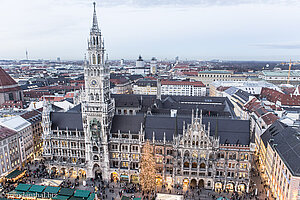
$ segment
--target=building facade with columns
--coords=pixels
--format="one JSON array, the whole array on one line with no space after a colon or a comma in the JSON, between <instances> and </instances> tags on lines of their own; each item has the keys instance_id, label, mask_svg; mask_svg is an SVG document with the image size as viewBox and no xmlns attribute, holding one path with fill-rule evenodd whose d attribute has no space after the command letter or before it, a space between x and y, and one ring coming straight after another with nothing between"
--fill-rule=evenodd
<instances>
[{"instance_id":1,"label":"building facade with columns","mask_svg":"<svg viewBox=\"0 0 300 200\"><path fill-rule=\"evenodd\" d=\"M188 186L197 186L212 189L220 190L224 189L246 191L249 187L249 175L253 150L253 144L251 139L250 124L249 120L238 120L234 114L233 106L227 98L221 97L167 96L160 93L156 95L111 95L109 87L109 68L104 61L104 45L101 32L98 26L95 9L94 11L93 24L88 45L88 61L85 66L85 88L82 92L81 103L73 108L66 112L54 112L49 104L45 101L42 115L43 137L43 155L50 172L69 176L77 176L85 178L98 178L106 181L139 182L139 177L141 154L141 150L147 139L151 142L156 163L156 184L178 184Z\"/></svg>"}]
</instances>

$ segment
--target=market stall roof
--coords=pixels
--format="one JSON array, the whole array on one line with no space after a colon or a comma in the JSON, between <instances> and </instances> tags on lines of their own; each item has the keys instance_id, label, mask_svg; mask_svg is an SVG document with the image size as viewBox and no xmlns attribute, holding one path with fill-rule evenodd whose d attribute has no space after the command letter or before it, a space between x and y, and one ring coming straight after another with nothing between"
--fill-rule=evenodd
<instances>
[{"instance_id":1,"label":"market stall roof","mask_svg":"<svg viewBox=\"0 0 300 200\"><path fill-rule=\"evenodd\" d=\"M67 196L72 196L74 194L75 190L76 189L65 188L61 188L60 192L57 194Z\"/></svg>"},{"instance_id":2,"label":"market stall roof","mask_svg":"<svg viewBox=\"0 0 300 200\"><path fill-rule=\"evenodd\" d=\"M37 185L32 185L32 186L29 190L29 192L36 192L41 193L46 187L45 186Z\"/></svg>"},{"instance_id":3,"label":"market stall roof","mask_svg":"<svg viewBox=\"0 0 300 200\"><path fill-rule=\"evenodd\" d=\"M87 200L94 200L95 198L95 193L91 193Z\"/></svg>"},{"instance_id":4,"label":"market stall roof","mask_svg":"<svg viewBox=\"0 0 300 200\"><path fill-rule=\"evenodd\" d=\"M48 193L57 194L60 189L60 187L51 186L47 186L45 190L43 191L46 193Z\"/></svg>"},{"instance_id":5,"label":"market stall roof","mask_svg":"<svg viewBox=\"0 0 300 200\"><path fill-rule=\"evenodd\" d=\"M6 176L7 179L11 179L15 178L24 172L26 170L20 170L16 169L10 173Z\"/></svg>"},{"instance_id":6,"label":"market stall roof","mask_svg":"<svg viewBox=\"0 0 300 200\"><path fill-rule=\"evenodd\" d=\"M27 192L31 186L32 185L20 183L15 189L15 190L20 191Z\"/></svg>"},{"instance_id":7,"label":"market stall roof","mask_svg":"<svg viewBox=\"0 0 300 200\"><path fill-rule=\"evenodd\" d=\"M90 194L90 191L84 190L76 190L74 196L75 197L87 198Z\"/></svg>"},{"instance_id":8,"label":"market stall roof","mask_svg":"<svg viewBox=\"0 0 300 200\"><path fill-rule=\"evenodd\" d=\"M19 195L25 193L21 191L12 190L14 191L11 191L7 194L10 195Z\"/></svg>"},{"instance_id":9,"label":"market stall roof","mask_svg":"<svg viewBox=\"0 0 300 200\"><path fill-rule=\"evenodd\" d=\"M73 196L68 200L87 200L87 198L83 197L77 197Z\"/></svg>"},{"instance_id":10,"label":"market stall roof","mask_svg":"<svg viewBox=\"0 0 300 200\"><path fill-rule=\"evenodd\" d=\"M57 195L51 199L63 200L67 200L71 197L67 196L61 195Z\"/></svg>"}]
</instances>

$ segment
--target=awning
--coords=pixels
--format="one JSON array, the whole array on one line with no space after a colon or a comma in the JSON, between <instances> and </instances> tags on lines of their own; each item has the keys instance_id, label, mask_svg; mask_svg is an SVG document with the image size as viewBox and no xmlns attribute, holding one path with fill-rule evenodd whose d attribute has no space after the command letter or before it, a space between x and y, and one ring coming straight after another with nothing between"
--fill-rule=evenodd
<instances>
[{"instance_id":1,"label":"awning","mask_svg":"<svg viewBox=\"0 0 300 200\"><path fill-rule=\"evenodd\" d=\"M84 190L76 190L74 196L75 197L87 198L90 194L90 191Z\"/></svg>"},{"instance_id":2,"label":"awning","mask_svg":"<svg viewBox=\"0 0 300 200\"><path fill-rule=\"evenodd\" d=\"M49 186L48 185L44 191L44 193L46 193L57 194L60 189L60 187Z\"/></svg>"},{"instance_id":3,"label":"awning","mask_svg":"<svg viewBox=\"0 0 300 200\"><path fill-rule=\"evenodd\" d=\"M46 187L45 186L37 185L32 185L32 186L29 190L29 192L36 192L41 193Z\"/></svg>"},{"instance_id":4,"label":"awning","mask_svg":"<svg viewBox=\"0 0 300 200\"><path fill-rule=\"evenodd\" d=\"M124 196L122 196L121 200L130 200L130 197Z\"/></svg>"},{"instance_id":5,"label":"awning","mask_svg":"<svg viewBox=\"0 0 300 200\"><path fill-rule=\"evenodd\" d=\"M81 197L77 197L73 196L69 199L67 200L86 200L86 198Z\"/></svg>"},{"instance_id":6,"label":"awning","mask_svg":"<svg viewBox=\"0 0 300 200\"><path fill-rule=\"evenodd\" d=\"M31 186L32 185L26 184L24 184L20 183L15 189L15 190L25 192L27 192Z\"/></svg>"},{"instance_id":7,"label":"awning","mask_svg":"<svg viewBox=\"0 0 300 200\"><path fill-rule=\"evenodd\" d=\"M25 174L25 170L20 170L16 169L10 173L5 177L8 179L14 179L21 175L24 175Z\"/></svg>"},{"instance_id":8,"label":"awning","mask_svg":"<svg viewBox=\"0 0 300 200\"><path fill-rule=\"evenodd\" d=\"M65 188L61 188L60 192L57 194L67 196L72 196L74 194L75 190L76 189Z\"/></svg>"},{"instance_id":9,"label":"awning","mask_svg":"<svg viewBox=\"0 0 300 200\"><path fill-rule=\"evenodd\" d=\"M69 196L57 195L56 196L51 199L63 200L66 200L70 198Z\"/></svg>"},{"instance_id":10,"label":"awning","mask_svg":"<svg viewBox=\"0 0 300 200\"><path fill-rule=\"evenodd\" d=\"M91 193L87 200L94 200L95 198L95 193Z\"/></svg>"}]
</instances>

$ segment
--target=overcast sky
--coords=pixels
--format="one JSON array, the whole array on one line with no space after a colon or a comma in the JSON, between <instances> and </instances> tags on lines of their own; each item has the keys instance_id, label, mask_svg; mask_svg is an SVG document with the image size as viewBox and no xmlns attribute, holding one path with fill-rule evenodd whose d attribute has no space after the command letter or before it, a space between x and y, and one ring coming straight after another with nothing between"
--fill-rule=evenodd
<instances>
[{"instance_id":1,"label":"overcast sky","mask_svg":"<svg viewBox=\"0 0 300 200\"><path fill-rule=\"evenodd\" d=\"M294 0L101 0L97 0L97 9L98 21L104 36L106 48L110 59L136 59L140 53L146 60L154 56L160 59L174 59L177 55L181 59L198 59L202 60L213 59L242 60L300 60L300 0ZM29 53L29 59L55 59L59 57L63 60L76 60L83 59L87 46L87 40L92 21L93 8L92 1L87 0L0 0L0 59L24 59L26 48Z\"/></svg>"}]
</instances>

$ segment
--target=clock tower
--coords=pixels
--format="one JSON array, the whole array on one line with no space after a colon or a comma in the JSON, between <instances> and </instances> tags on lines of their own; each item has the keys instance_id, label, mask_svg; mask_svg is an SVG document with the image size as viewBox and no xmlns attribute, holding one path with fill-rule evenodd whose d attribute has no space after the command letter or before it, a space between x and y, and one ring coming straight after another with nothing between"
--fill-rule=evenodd
<instances>
[{"instance_id":1,"label":"clock tower","mask_svg":"<svg viewBox=\"0 0 300 200\"><path fill-rule=\"evenodd\" d=\"M108 135L109 135L115 108L114 101L110 95L110 70L108 66L106 66L104 58L105 52L103 36L98 26L95 3L94 4L93 22L88 43L88 57L84 67L85 89L82 93L82 117L85 136L85 145L87 174L87 178L101 178L104 180L109 180L109 176L107 173L109 168L108 145Z\"/></svg>"}]
</instances>

